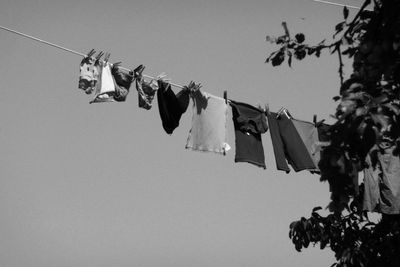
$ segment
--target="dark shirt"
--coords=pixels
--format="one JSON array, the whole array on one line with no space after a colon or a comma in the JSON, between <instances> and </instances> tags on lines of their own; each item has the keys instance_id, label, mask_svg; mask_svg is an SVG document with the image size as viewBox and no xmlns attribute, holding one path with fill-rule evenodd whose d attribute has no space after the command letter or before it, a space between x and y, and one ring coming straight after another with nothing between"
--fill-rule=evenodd
<instances>
[{"instance_id":1,"label":"dark shirt","mask_svg":"<svg viewBox=\"0 0 400 267\"><path fill-rule=\"evenodd\" d=\"M181 90L177 95L171 90L171 85L161 80L158 80L158 84L159 88L157 92L157 97L160 116L162 121L162 125L164 129L168 134L172 134L175 128L179 126L179 122L182 115L187 109L189 102L189 92L186 90Z\"/></svg>"},{"instance_id":2,"label":"dark shirt","mask_svg":"<svg viewBox=\"0 0 400 267\"><path fill-rule=\"evenodd\" d=\"M130 87L133 80L133 74L131 71L129 74L124 72L118 67L113 67L111 70L114 79L115 91L114 95L113 96L116 101L120 102L124 102L126 99L129 92Z\"/></svg>"},{"instance_id":3,"label":"dark shirt","mask_svg":"<svg viewBox=\"0 0 400 267\"><path fill-rule=\"evenodd\" d=\"M230 102L232 109L233 119L235 131L235 143L236 147L235 162L248 162L260 167L266 168L263 147L261 138L261 134L266 132L268 129L267 121L264 112L248 104L231 101Z\"/></svg>"}]
</instances>

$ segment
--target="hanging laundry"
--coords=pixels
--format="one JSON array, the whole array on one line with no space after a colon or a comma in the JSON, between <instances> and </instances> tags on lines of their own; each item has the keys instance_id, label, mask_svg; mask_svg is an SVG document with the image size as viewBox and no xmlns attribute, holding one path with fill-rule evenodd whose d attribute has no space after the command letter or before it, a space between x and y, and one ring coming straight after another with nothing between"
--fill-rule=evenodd
<instances>
[{"instance_id":1,"label":"hanging laundry","mask_svg":"<svg viewBox=\"0 0 400 267\"><path fill-rule=\"evenodd\" d=\"M330 131L331 125L329 125L322 122L324 121L319 121L321 122L316 123L316 127L318 132L318 140L319 140L315 145L313 149L313 151L317 152L319 151L320 152L331 143L330 135Z\"/></svg>"},{"instance_id":2,"label":"hanging laundry","mask_svg":"<svg viewBox=\"0 0 400 267\"><path fill-rule=\"evenodd\" d=\"M279 127L277 117L277 113L269 112L267 112L267 116L270 134L274 152L276 164L278 170L282 170L289 174L290 170L290 169L287 163L286 158L284 144L282 139L280 135Z\"/></svg>"},{"instance_id":3,"label":"hanging laundry","mask_svg":"<svg viewBox=\"0 0 400 267\"><path fill-rule=\"evenodd\" d=\"M95 89L98 82L100 71L100 60L103 55L103 52L99 52L99 53L95 58L94 55L96 53L94 49L92 49L82 60L80 63L80 72L79 79L78 88L83 90L87 94L91 94L94 90Z\"/></svg>"},{"instance_id":4,"label":"hanging laundry","mask_svg":"<svg viewBox=\"0 0 400 267\"><path fill-rule=\"evenodd\" d=\"M142 73L145 68L143 65L139 65L134 71L136 88L138 93L138 106L147 110L151 110L153 100L156 92L158 90L158 86L156 81L152 80L150 82L146 82L143 77Z\"/></svg>"},{"instance_id":5,"label":"hanging laundry","mask_svg":"<svg viewBox=\"0 0 400 267\"><path fill-rule=\"evenodd\" d=\"M265 117L265 112L251 105L230 100L230 104L232 108L232 118L234 123L236 152L235 157L235 162L248 162L260 167L266 168L265 162L264 151L261 138L261 134L265 133L268 129L266 115Z\"/></svg>"},{"instance_id":6,"label":"hanging laundry","mask_svg":"<svg viewBox=\"0 0 400 267\"><path fill-rule=\"evenodd\" d=\"M320 154L318 149L317 151L317 146L319 143L318 130L315 125L314 123L299 120L292 118L292 122L301 138L304 144L308 151L310 156L314 163L315 169L310 171L317 172L319 171L318 164L320 160Z\"/></svg>"},{"instance_id":7,"label":"hanging laundry","mask_svg":"<svg viewBox=\"0 0 400 267\"><path fill-rule=\"evenodd\" d=\"M191 90L191 97L193 101L193 111L192 124L187 141L186 148L199 151L212 152L221 154L225 154L230 148L226 141L226 132L227 104L224 99L214 96L210 94L201 92L199 88L196 90Z\"/></svg>"},{"instance_id":8,"label":"hanging laundry","mask_svg":"<svg viewBox=\"0 0 400 267\"><path fill-rule=\"evenodd\" d=\"M130 87L134 77L134 75L133 71L131 71L129 73L123 72L119 65L121 63L114 63L111 70L111 73L113 77L115 89L115 92L113 96L114 100L118 102L122 102L126 101L127 96L129 93Z\"/></svg>"},{"instance_id":9,"label":"hanging laundry","mask_svg":"<svg viewBox=\"0 0 400 267\"><path fill-rule=\"evenodd\" d=\"M185 89L181 90L176 96L172 90L170 84L160 79L158 82L157 98L160 116L162 121L162 125L164 129L168 134L172 134L176 127L178 127L180 119L183 113L186 112L189 102L189 91Z\"/></svg>"},{"instance_id":10,"label":"hanging laundry","mask_svg":"<svg viewBox=\"0 0 400 267\"><path fill-rule=\"evenodd\" d=\"M99 83L97 84L94 98L90 103L112 102L114 102L115 87L113 77L111 73L110 63L106 62L100 62L101 69Z\"/></svg>"},{"instance_id":11,"label":"hanging laundry","mask_svg":"<svg viewBox=\"0 0 400 267\"><path fill-rule=\"evenodd\" d=\"M304 143L296 129L292 120L283 114L279 113L268 112L267 115L271 137L277 168L279 170L290 172L290 170L287 163L289 163L296 172L303 170L315 170L316 168L314 163Z\"/></svg>"},{"instance_id":12,"label":"hanging laundry","mask_svg":"<svg viewBox=\"0 0 400 267\"><path fill-rule=\"evenodd\" d=\"M395 148L396 146L392 140L387 140L372 148L366 158L366 162L369 166L364 169L364 193L363 206L364 210L378 212L386 214L400 214L400 159L399 155L394 153Z\"/></svg>"}]
</instances>

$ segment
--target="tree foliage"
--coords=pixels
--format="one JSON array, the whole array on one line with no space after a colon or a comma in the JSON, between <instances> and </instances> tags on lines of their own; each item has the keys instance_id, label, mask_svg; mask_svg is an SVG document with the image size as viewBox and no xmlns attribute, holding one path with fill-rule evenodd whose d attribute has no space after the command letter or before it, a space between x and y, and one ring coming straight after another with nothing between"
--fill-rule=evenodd
<instances>
[{"instance_id":1,"label":"tree foliage","mask_svg":"<svg viewBox=\"0 0 400 267\"><path fill-rule=\"evenodd\" d=\"M334 252L337 260L335 266L400 266L400 215L383 215L382 220L376 224L369 221L361 206L363 185L358 186L357 174L366 167L365 159L371 148L384 140L394 146L397 154L400 150L400 0L366 0L354 18L349 21L349 10L345 7L343 11L343 20L336 25L332 40L329 44L324 40L315 45L306 44L304 34L300 33L291 38L287 25L283 23L284 35L277 37L267 36L267 41L278 45L279 49L268 56L265 62L277 67L285 62L291 67L293 58L301 60L308 56L319 57L324 50L338 56L338 69L341 85L337 96L332 97L338 103L335 115L336 121L330 129L331 144L323 151L319 166L321 170L320 181L329 181L331 192L330 214L324 217L318 213L318 208L314 208L310 217L291 223L289 236L298 251L310 245L319 243L321 249L328 247ZM344 78L342 57L348 56L353 62L353 73L346 79ZM366 9L371 3L374 7L372 11Z\"/></svg>"}]
</instances>

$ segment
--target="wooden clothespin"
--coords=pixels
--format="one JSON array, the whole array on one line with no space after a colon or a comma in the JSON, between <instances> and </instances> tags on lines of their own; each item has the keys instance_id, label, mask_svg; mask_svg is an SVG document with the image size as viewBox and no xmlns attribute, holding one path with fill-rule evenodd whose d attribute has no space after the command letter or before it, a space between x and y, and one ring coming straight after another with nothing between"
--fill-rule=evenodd
<instances>
[{"instance_id":1,"label":"wooden clothespin","mask_svg":"<svg viewBox=\"0 0 400 267\"><path fill-rule=\"evenodd\" d=\"M286 108L282 107L278 112L276 118L279 118L283 112L284 115L285 113L285 116L289 119L293 118L292 117L289 112Z\"/></svg>"},{"instance_id":2,"label":"wooden clothespin","mask_svg":"<svg viewBox=\"0 0 400 267\"><path fill-rule=\"evenodd\" d=\"M264 109L264 114L266 115L270 115L269 104L265 104Z\"/></svg>"},{"instance_id":3,"label":"wooden clothespin","mask_svg":"<svg viewBox=\"0 0 400 267\"><path fill-rule=\"evenodd\" d=\"M288 119L291 119L292 117L289 111L285 108L284 108L282 112L285 114Z\"/></svg>"},{"instance_id":4,"label":"wooden clothespin","mask_svg":"<svg viewBox=\"0 0 400 267\"><path fill-rule=\"evenodd\" d=\"M226 89L223 93L223 97L225 101L225 105L226 104L228 103L227 96L227 92ZM225 157L226 154L225 147L223 150L223 154Z\"/></svg>"},{"instance_id":5,"label":"wooden clothespin","mask_svg":"<svg viewBox=\"0 0 400 267\"><path fill-rule=\"evenodd\" d=\"M282 106L277 113L276 119L278 119L283 111L284 108Z\"/></svg>"},{"instance_id":6,"label":"wooden clothespin","mask_svg":"<svg viewBox=\"0 0 400 267\"><path fill-rule=\"evenodd\" d=\"M225 104L229 103L228 102L227 97L227 92L226 89L223 93L223 97L225 100Z\"/></svg>"},{"instance_id":7,"label":"wooden clothespin","mask_svg":"<svg viewBox=\"0 0 400 267\"><path fill-rule=\"evenodd\" d=\"M109 60L111 54L107 52L106 51L104 58L104 60L103 60L105 64L107 64Z\"/></svg>"}]
</instances>

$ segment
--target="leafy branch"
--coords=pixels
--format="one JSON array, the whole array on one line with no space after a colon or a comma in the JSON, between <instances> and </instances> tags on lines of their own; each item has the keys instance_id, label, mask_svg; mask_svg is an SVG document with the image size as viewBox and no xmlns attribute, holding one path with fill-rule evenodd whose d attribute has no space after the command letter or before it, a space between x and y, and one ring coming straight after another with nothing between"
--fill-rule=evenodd
<instances>
[{"instance_id":1,"label":"leafy branch","mask_svg":"<svg viewBox=\"0 0 400 267\"><path fill-rule=\"evenodd\" d=\"M319 244L321 249L328 247L334 252L337 262L332 266L349 267L400 266L400 214L392 215L382 214L382 220L376 224L369 221L362 211L363 186L358 184L358 173L367 167L365 159L371 152L372 147L385 143L394 149L393 155L400 155L400 0L374 0L374 10L370 11L365 9L372 1L366 0L359 11L352 20L348 22L349 12L347 8L343 9L343 21L336 25L333 40L328 44L323 41L315 45L306 44L304 34L299 33L292 39L285 23L285 34L276 38L267 36L267 41L281 47L268 56L266 62L278 67L286 60L291 68L293 58L300 60L312 55L319 57L322 51L327 50L338 55L340 86L339 94L332 99L338 102L335 114L336 121L330 128L330 145L323 149L319 166L321 173L320 181L329 181L331 195L330 214L326 216L319 215L320 207L314 208L310 217L301 219L290 224L289 236L298 252L310 245ZM343 71L343 55L353 59L353 72L345 81Z\"/></svg>"}]
</instances>

